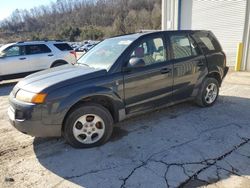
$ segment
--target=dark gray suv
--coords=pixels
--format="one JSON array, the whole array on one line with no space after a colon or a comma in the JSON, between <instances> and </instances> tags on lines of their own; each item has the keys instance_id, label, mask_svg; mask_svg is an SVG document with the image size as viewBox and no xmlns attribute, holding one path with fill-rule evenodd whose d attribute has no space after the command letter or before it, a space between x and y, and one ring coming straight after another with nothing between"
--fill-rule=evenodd
<instances>
[{"instance_id":1,"label":"dark gray suv","mask_svg":"<svg viewBox=\"0 0 250 188\"><path fill-rule=\"evenodd\" d=\"M10 104L8 112L11 124L21 132L38 137L63 136L73 147L92 147L105 143L112 134L113 124L135 115L188 100L194 100L199 106L206 107L213 105L217 98L222 81L227 73L226 58L219 43L211 32L207 31L161 31L163 32L139 33L109 38L100 43L80 58L75 66L62 66L28 76L17 84L9 96Z\"/></svg>"}]
</instances>

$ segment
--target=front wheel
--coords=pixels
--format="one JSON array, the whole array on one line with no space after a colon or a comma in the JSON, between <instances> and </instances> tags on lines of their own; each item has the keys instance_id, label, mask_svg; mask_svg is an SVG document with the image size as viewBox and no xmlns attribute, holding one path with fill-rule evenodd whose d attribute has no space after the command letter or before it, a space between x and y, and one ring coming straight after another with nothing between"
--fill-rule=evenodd
<instances>
[{"instance_id":1,"label":"front wheel","mask_svg":"<svg viewBox=\"0 0 250 188\"><path fill-rule=\"evenodd\" d=\"M206 78L203 83L198 95L196 99L196 102L199 106L204 107L208 107L213 105L216 101L218 97L219 93L219 85L218 81L214 78Z\"/></svg>"},{"instance_id":2,"label":"front wheel","mask_svg":"<svg viewBox=\"0 0 250 188\"><path fill-rule=\"evenodd\" d=\"M75 109L75 110L71 112L66 120L64 128L64 136L67 142L74 147L79 148L85 148L98 146L104 144L110 137L112 133L113 127L113 119L110 113L107 109L100 105L92 103L88 103Z\"/></svg>"}]
</instances>

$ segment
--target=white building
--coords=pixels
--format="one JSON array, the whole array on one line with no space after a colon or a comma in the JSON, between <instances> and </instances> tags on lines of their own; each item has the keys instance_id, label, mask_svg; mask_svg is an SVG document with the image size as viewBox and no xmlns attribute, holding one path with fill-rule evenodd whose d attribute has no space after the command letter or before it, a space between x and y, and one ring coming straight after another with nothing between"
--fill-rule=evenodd
<instances>
[{"instance_id":1,"label":"white building","mask_svg":"<svg viewBox=\"0 0 250 188\"><path fill-rule=\"evenodd\" d=\"M250 12L250 0L162 0L162 11L163 15L162 20L162 28L165 30L187 29L200 30L211 30L216 36L220 42L227 56L227 62L229 66L235 66L236 61L237 47L238 43L243 43L243 53L241 66L241 70L250 70Z\"/></svg>"}]
</instances>

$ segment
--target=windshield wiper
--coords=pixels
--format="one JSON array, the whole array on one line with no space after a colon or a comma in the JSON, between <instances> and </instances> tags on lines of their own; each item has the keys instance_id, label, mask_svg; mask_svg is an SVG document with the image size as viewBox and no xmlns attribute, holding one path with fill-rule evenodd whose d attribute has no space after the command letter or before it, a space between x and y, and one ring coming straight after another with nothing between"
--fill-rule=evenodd
<instances>
[{"instance_id":1,"label":"windshield wiper","mask_svg":"<svg viewBox=\"0 0 250 188\"><path fill-rule=\"evenodd\" d=\"M90 67L88 64L82 63L78 63L77 61L76 65L82 65Z\"/></svg>"}]
</instances>

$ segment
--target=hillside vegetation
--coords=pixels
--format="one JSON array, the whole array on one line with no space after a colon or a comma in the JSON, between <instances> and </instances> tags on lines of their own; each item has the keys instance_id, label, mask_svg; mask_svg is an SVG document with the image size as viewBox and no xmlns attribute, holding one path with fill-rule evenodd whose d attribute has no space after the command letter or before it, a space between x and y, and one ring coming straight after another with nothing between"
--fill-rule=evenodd
<instances>
[{"instance_id":1,"label":"hillside vegetation","mask_svg":"<svg viewBox=\"0 0 250 188\"><path fill-rule=\"evenodd\" d=\"M58 39L73 41L79 41L87 39L92 39L94 40L120 34L131 33L143 29L160 29L161 23L161 0L56 0L58 1L47 6L42 6L36 7L30 10L20 10L18 9L13 12L11 16L0 23L0 42L6 42L26 40Z\"/></svg>"}]
</instances>

